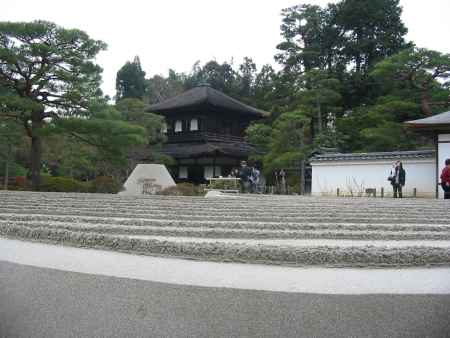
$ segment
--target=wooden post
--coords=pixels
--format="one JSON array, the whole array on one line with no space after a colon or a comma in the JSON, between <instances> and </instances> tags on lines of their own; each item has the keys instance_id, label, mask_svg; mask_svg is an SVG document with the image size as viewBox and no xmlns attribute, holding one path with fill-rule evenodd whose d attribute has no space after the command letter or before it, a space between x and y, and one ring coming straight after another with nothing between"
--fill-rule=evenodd
<instances>
[{"instance_id":1,"label":"wooden post","mask_svg":"<svg viewBox=\"0 0 450 338\"><path fill-rule=\"evenodd\" d=\"M341 196L340 195L340 190L341 189L337 188L337 197Z\"/></svg>"},{"instance_id":2,"label":"wooden post","mask_svg":"<svg viewBox=\"0 0 450 338\"><path fill-rule=\"evenodd\" d=\"M384 187L381 187L381 191L380 192L381 198L384 198Z\"/></svg>"},{"instance_id":3,"label":"wooden post","mask_svg":"<svg viewBox=\"0 0 450 338\"><path fill-rule=\"evenodd\" d=\"M216 152L214 152L213 159L213 177L216 177Z\"/></svg>"},{"instance_id":4,"label":"wooden post","mask_svg":"<svg viewBox=\"0 0 450 338\"><path fill-rule=\"evenodd\" d=\"M413 191L413 197L416 198L417 196L417 188L414 188Z\"/></svg>"}]
</instances>

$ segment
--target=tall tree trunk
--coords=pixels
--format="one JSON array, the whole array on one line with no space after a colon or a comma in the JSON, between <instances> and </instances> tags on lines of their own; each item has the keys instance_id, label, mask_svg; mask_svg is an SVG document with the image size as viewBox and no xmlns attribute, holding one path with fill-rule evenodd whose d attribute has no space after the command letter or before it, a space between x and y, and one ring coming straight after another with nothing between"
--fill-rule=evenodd
<instances>
[{"instance_id":1,"label":"tall tree trunk","mask_svg":"<svg viewBox=\"0 0 450 338\"><path fill-rule=\"evenodd\" d=\"M301 158L300 161L300 168L299 176L300 174L299 185L299 194L304 196L305 192L305 162L303 154ZM301 130L300 142L299 143L300 151L303 153L304 149L304 127L302 127Z\"/></svg>"},{"instance_id":2,"label":"tall tree trunk","mask_svg":"<svg viewBox=\"0 0 450 338\"><path fill-rule=\"evenodd\" d=\"M303 158L300 162L300 187L299 194L301 195L305 195L305 174L305 161Z\"/></svg>"},{"instance_id":3,"label":"tall tree trunk","mask_svg":"<svg viewBox=\"0 0 450 338\"><path fill-rule=\"evenodd\" d=\"M42 149L42 141L40 136L32 136L31 145L31 151L30 155L31 161L31 169L32 191L38 191L40 186L40 171L41 167Z\"/></svg>"},{"instance_id":4,"label":"tall tree trunk","mask_svg":"<svg viewBox=\"0 0 450 338\"><path fill-rule=\"evenodd\" d=\"M31 165L31 169L32 191L39 191L40 183L40 174L42 154L42 140L39 132L42 127L41 112L33 112L32 119L32 127L31 146L30 155Z\"/></svg>"},{"instance_id":5,"label":"tall tree trunk","mask_svg":"<svg viewBox=\"0 0 450 338\"><path fill-rule=\"evenodd\" d=\"M424 87L422 87L421 92L421 109L423 113L427 116L429 116L433 115L432 112L430 104L430 101L428 93L428 88Z\"/></svg>"},{"instance_id":6,"label":"tall tree trunk","mask_svg":"<svg viewBox=\"0 0 450 338\"><path fill-rule=\"evenodd\" d=\"M12 150L12 148L11 144L8 144L8 147L6 155L5 168L4 186L4 190L8 190L9 172L9 163Z\"/></svg>"},{"instance_id":7,"label":"tall tree trunk","mask_svg":"<svg viewBox=\"0 0 450 338\"><path fill-rule=\"evenodd\" d=\"M316 97L317 111L317 122L318 132L319 136L321 134L323 129L322 122L322 116L321 105L318 93Z\"/></svg>"}]
</instances>

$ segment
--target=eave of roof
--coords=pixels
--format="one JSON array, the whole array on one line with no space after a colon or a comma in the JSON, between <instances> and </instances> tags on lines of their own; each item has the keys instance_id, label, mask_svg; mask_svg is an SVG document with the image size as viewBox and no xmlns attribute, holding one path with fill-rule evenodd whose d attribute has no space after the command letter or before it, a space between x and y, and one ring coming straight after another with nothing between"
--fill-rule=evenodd
<instances>
[{"instance_id":1,"label":"eave of roof","mask_svg":"<svg viewBox=\"0 0 450 338\"><path fill-rule=\"evenodd\" d=\"M340 153L328 154L316 155L311 158L311 162L343 161L366 160L381 160L383 159L387 160L410 159L419 159L432 158L436 155L434 150L420 150L418 151L407 151L385 152L361 153L354 153L346 154Z\"/></svg>"},{"instance_id":2,"label":"eave of roof","mask_svg":"<svg viewBox=\"0 0 450 338\"><path fill-rule=\"evenodd\" d=\"M162 148L162 153L176 158L190 158L195 157L221 154L222 155L234 157L246 157L255 150L253 146L245 142L208 142L204 143L195 143L191 144L185 143L178 143L164 144Z\"/></svg>"},{"instance_id":3,"label":"eave of roof","mask_svg":"<svg viewBox=\"0 0 450 338\"><path fill-rule=\"evenodd\" d=\"M450 111L446 112L429 117L426 118L409 121L404 122L404 124L411 128L426 129L430 130L437 129L450 129Z\"/></svg>"},{"instance_id":4,"label":"eave of roof","mask_svg":"<svg viewBox=\"0 0 450 338\"><path fill-rule=\"evenodd\" d=\"M202 86L195 87L181 94L157 104L152 105L146 108L146 112L167 113L171 111L178 111L190 109L194 107L206 105L242 114L250 115L256 117L266 117L270 115L270 113L258 109L245 104L235 99L230 97L219 91L207 85L200 85Z\"/></svg>"}]
</instances>

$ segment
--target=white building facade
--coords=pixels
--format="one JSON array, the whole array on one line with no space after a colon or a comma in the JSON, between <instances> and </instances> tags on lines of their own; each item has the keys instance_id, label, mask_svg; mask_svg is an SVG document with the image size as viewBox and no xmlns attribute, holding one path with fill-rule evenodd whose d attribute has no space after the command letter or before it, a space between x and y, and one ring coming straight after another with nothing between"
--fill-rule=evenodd
<instances>
[{"instance_id":1,"label":"white building facade","mask_svg":"<svg viewBox=\"0 0 450 338\"><path fill-rule=\"evenodd\" d=\"M317 155L311 159L312 173L312 181L311 194L318 196L363 196L372 195L388 197L393 196L393 189L388 178L394 162L401 161L406 173L406 181L403 191L404 197L412 196L432 198L436 196L436 152L432 150L425 150L421 151L388 152L372 153L342 154L331 154Z\"/></svg>"}]
</instances>

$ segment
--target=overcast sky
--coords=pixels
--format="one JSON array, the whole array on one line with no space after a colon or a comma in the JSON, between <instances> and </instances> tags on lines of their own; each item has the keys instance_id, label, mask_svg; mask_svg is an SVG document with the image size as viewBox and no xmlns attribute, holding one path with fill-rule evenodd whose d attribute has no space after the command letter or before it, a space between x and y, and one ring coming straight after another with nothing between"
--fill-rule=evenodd
<instances>
[{"instance_id":1,"label":"overcast sky","mask_svg":"<svg viewBox=\"0 0 450 338\"><path fill-rule=\"evenodd\" d=\"M280 41L281 9L302 3L323 5L336 1L322 0L147 0L108 1L86 0L69 1L65 0L21 0L1 5L0 21L29 21L40 19L51 21L68 28L78 28L84 30L93 38L102 40L108 44L108 50L98 55L97 61L104 69L102 87L105 93L111 96L115 95L115 81L116 73L127 60L131 60L138 54L143 68L149 77L155 74L166 75L169 68L173 68L178 72L189 72L193 64L199 59L202 63L215 58L218 62L234 60L234 64L240 64L244 56L251 56L259 67L267 63L275 64L273 57L276 52L276 46ZM450 53L450 21L448 16L450 12L450 0L400 0L403 7L403 20L409 31L407 39L415 42L418 46Z\"/></svg>"}]
</instances>

